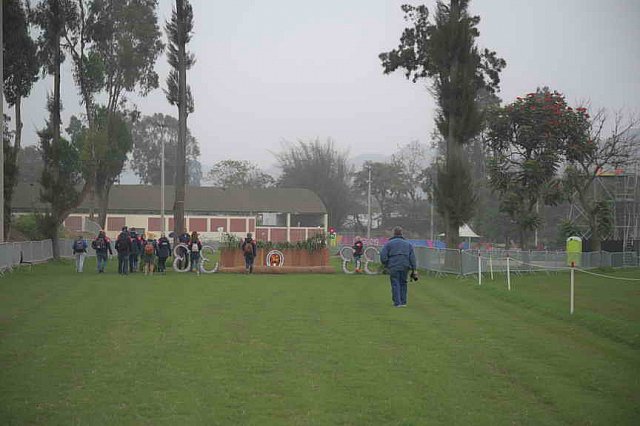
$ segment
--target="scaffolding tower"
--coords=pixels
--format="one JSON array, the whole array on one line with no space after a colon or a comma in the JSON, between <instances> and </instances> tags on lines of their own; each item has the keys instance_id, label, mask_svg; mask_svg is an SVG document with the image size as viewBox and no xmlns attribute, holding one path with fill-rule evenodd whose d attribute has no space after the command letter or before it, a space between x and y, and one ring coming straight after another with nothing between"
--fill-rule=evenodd
<instances>
[{"instance_id":1,"label":"scaffolding tower","mask_svg":"<svg viewBox=\"0 0 640 426\"><path fill-rule=\"evenodd\" d=\"M640 161L624 169L620 169L610 172L604 172L597 176L593 185L593 195L595 200L608 201L611 208L613 220L613 230L608 239L623 241L623 251L634 251L634 241L640 240ZM584 210L576 203L572 203L568 218L575 223L585 222L586 216ZM588 239L591 233L587 226L581 236Z\"/></svg>"}]
</instances>

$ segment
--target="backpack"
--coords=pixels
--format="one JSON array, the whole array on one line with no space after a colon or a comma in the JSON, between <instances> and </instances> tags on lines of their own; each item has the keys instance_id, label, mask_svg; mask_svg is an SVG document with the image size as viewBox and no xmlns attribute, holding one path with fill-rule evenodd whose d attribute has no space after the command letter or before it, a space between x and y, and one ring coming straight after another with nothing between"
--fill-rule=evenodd
<instances>
[{"instance_id":1,"label":"backpack","mask_svg":"<svg viewBox=\"0 0 640 426\"><path fill-rule=\"evenodd\" d=\"M76 240L73 247L75 252L80 252L84 251L85 247L84 246L84 241L82 240Z\"/></svg>"},{"instance_id":2,"label":"backpack","mask_svg":"<svg viewBox=\"0 0 640 426\"><path fill-rule=\"evenodd\" d=\"M152 243L148 243L145 245L144 252L147 255L152 255L154 252L154 247Z\"/></svg>"},{"instance_id":3,"label":"backpack","mask_svg":"<svg viewBox=\"0 0 640 426\"><path fill-rule=\"evenodd\" d=\"M245 241L245 243L243 249L244 254L249 254L253 255L253 242L251 241Z\"/></svg>"},{"instance_id":4,"label":"backpack","mask_svg":"<svg viewBox=\"0 0 640 426\"><path fill-rule=\"evenodd\" d=\"M106 248L106 244L104 238L99 238L95 240L93 245L95 250L105 250Z\"/></svg>"}]
</instances>

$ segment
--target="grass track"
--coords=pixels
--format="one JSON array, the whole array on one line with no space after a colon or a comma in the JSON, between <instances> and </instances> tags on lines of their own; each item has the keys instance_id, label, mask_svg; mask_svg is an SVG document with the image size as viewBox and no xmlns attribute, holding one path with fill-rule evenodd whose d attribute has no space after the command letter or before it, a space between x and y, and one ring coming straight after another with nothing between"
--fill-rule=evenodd
<instances>
[{"instance_id":1,"label":"grass track","mask_svg":"<svg viewBox=\"0 0 640 426\"><path fill-rule=\"evenodd\" d=\"M95 275L90 262L84 275L73 274L70 263L52 263L0 278L0 419L7 424L385 424L413 425L434 424L637 424L640 418L640 283L621 283L578 274L576 288L576 315L568 315L568 274L514 277L512 293L506 291L502 275L480 287L472 280L423 278L410 288L408 309L392 309L387 277L298 275L276 276L213 275L117 276L112 261L109 275ZM615 272L618 276L640 277L640 271Z\"/></svg>"}]
</instances>

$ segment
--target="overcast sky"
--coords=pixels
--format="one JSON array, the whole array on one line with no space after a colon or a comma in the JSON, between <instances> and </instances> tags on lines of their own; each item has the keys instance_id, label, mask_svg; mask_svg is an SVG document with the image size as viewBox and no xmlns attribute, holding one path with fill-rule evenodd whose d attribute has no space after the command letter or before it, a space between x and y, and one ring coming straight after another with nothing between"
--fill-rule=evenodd
<instances>
[{"instance_id":1,"label":"overcast sky","mask_svg":"<svg viewBox=\"0 0 640 426\"><path fill-rule=\"evenodd\" d=\"M364 153L392 154L396 146L416 139L427 143L433 127L434 103L423 83L414 84L406 80L401 73L383 76L378 54L396 47L405 24L400 6L407 0L270 0L191 0L195 17L195 34L188 48L196 55L197 62L186 76L194 94L196 109L187 123L200 143L203 163L211 164L224 159L249 159L267 168L275 162L270 151L278 151L282 140L330 138L354 156ZM590 99L593 106L640 112L640 0L476 0L471 2L471 11L481 17L479 45L494 50L508 62L503 74L500 95L505 102L545 85L565 93L571 104ZM46 92L52 90L52 79L37 82L31 96L24 102L25 144L36 143L35 130L44 125ZM130 97L145 116L160 112L177 116L177 109L167 103L162 90L158 89L145 98ZM69 115L80 113L79 99L67 64L63 82L64 121L66 126ZM163 23L170 15L173 1L160 0L159 16ZM156 63L163 86L169 68L164 55ZM426 1L430 9L436 1Z\"/></svg>"}]
</instances>

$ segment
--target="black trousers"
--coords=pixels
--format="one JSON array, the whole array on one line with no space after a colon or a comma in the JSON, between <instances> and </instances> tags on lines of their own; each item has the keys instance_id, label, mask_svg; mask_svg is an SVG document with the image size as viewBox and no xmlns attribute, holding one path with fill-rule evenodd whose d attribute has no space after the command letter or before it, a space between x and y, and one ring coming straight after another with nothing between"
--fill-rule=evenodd
<instances>
[{"instance_id":1,"label":"black trousers","mask_svg":"<svg viewBox=\"0 0 640 426\"><path fill-rule=\"evenodd\" d=\"M167 257L158 257L158 271L161 272L165 272L166 268L166 263Z\"/></svg>"}]
</instances>

